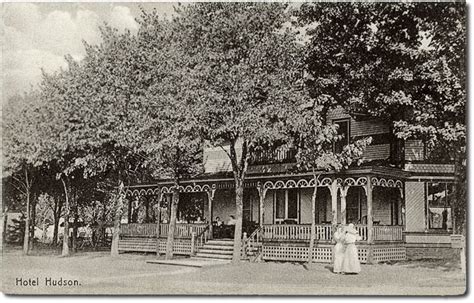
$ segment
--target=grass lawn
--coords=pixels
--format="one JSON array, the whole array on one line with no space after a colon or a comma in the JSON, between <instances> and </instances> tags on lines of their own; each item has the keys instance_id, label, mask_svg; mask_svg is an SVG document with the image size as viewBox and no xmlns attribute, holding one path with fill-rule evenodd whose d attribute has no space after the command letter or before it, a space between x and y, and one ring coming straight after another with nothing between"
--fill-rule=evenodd
<instances>
[{"instance_id":1,"label":"grass lawn","mask_svg":"<svg viewBox=\"0 0 474 303\"><path fill-rule=\"evenodd\" d=\"M135 254L123 254L116 258L111 258L107 252L82 252L66 258L34 252L32 256L23 256L19 250L2 251L2 291L11 294L247 294L340 295L344 294L415 295L462 295L465 291L466 280L457 263L452 261L430 260L396 262L391 264L363 265L361 275L336 275L331 272L331 266L327 264L314 264L310 266L296 263L280 263L276 262L227 264L210 267L196 268L150 264L144 262L157 257L153 255ZM74 281L75 285L67 286L49 286L44 284L47 278L56 281L60 279ZM16 285L19 278L23 281L32 279L34 285L36 278L39 285L27 286Z\"/></svg>"}]
</instances>

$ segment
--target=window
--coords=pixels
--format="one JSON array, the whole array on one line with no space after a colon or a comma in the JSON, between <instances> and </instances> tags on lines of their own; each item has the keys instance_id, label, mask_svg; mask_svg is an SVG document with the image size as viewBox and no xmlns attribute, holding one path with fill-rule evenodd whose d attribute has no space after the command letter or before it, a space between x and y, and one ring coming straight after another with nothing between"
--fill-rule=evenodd
<instances>
[{"instance_id":1,"label":"window","mask_svg":"<svg viewBox=\"0 0 474 303\"><path fill-rule=\"evenodd\" d=\"M338 135L342 136L342 139L335 142L334 147L334 151L335 153L339 153L343 151L344 146L349 144L350 136L350 124L349 120L341 120L337 121L333 122L338 125Z\"/></svg>"},{"instance_id":2,"label":"window","mask_svg":"<svg viewBox=\"0 0 474 303\"><path fill-rule=\"evenodd\" d=\"M274 201L275 203L275 222L278 223L283 223L283 222L287 223L292 222L297 223L298 219L298 194L297 189L289 189L287 190L279 190L275 191Z\"/></svg>"},{"instance_id":3,"label":"window","mask_svg":"<svg viewBox=\"0 0 474 303\"><path fill-rule=\"evenodd\" d=\"M289 189L287 192L287 218L290 219L296 219L298 218L298 214L297 195L297 190L295 189Z\"/></svg>"},{"instance_id":4,"label":"window","mask_svg":"<svg viewBox=\"0 0 474 303\"><path fill-rule=\"evenodd\" d=\"M431 229L448 230L452 228L452 208L451 208L454 191L453 183L437 182L438 183L430 182L427 185L427 204L428 228Z\"/></svg>"}]
</instances>

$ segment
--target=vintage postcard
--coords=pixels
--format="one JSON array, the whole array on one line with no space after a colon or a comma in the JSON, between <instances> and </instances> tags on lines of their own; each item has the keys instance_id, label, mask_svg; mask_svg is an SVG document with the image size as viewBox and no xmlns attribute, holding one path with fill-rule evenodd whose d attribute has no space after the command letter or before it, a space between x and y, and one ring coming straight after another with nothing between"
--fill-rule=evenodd
<instances>
[{"instance_id":1,"label":"vintage postcard","mask_svg":"<svg viewBox=\"0 0 474 303\"><path fill-rule=\"evenodd\" d=\"M467 79L467 9L465 1L403 2L332 1L282 2L257 2L3 3L2 8L2 220L1 289L5 294L158 295L359 295L458 296L466 294L467 184L467 130L466 125Z\"/></svg>"}]
</instances>

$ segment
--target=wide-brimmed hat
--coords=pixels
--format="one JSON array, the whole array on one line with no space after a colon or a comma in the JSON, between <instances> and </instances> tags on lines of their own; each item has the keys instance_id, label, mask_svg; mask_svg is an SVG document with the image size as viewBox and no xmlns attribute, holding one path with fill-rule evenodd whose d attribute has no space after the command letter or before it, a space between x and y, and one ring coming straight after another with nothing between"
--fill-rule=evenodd
<instances>
[{"instance_id":1,"label":"wide-brimmed hat","mask_svg":"<svg viewBox=\"0 0 474 303\"><path fill-rule=\"evenodd\" d=\"M355 228L354 224L350 223L352 224L348 224L350 225L346 226L345 231L352 234L358 234L358 232Z\"/></svg>"}]
</instances>

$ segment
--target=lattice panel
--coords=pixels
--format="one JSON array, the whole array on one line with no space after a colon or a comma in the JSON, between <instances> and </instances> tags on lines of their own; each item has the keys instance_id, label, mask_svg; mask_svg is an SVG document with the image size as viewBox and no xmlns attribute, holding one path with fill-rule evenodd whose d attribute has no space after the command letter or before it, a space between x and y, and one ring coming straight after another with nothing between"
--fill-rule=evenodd
<instances>
[{"instance_id":1,"label":"lattice panel","mask_svg":"<svg viewBox=\"0 0 474 303\"><path fill-rule=\"evenodd\" d=\"M370 250L366 247L358 247L358 253L359 259L361 263L367 263L368 250Z\"/></svg>"},{"instance_id":2,"label":"lattice panel","mask_svg":"<svg viewBox=\"0 0 474 303\"><path fill-rule=\"evenodd\" d=\"M119 251L126 252L126 251L133 252L156 252L156 239L150 238L134 238L129 237L120 239L119 244ZM191 253L191 241L183 239L175 239L173 247L173 254L190 255ZM159 244L159 249L160 253L166 253L166 239L162 239Z\"/></svg>"},{"instance_id":3,"label":"lattice panel","mask_svg":"<svg viewBox=\"0 0 474 303\"><path fill-rule=\"evenodd\" d=\"M263 256L263 259L267 260L280 261L296 261L303 262L307 261L308 255L308 251L309 247L292 245L265 245L264 243L262 252ZM332 262L332 246L328 245L329 246L322 246L313 248L313 259L315 262L328 263ZM359 255L359 259L361 263L367 263L368 248L364 247L359 247L358 250Z\"/></svg>"},{"instance_id":4,"label":"lattice panel","mask_svg":"<svg viewBox=\"0 0 474 303\"><path fill-rule=\"evenodd\" d=\"M318 262L331 263L332 261L332 248L330 247L319 247L317 248L313 248L313 260L315 260Z\"/></svg>"},{"instance_id":5,"label":"lattice panel","mask_svg":"<svg viewBox=\"0 0 474 303\"><path fill-rule=\"evenodd\" d=\"M190 255L191 253L191 241L189 240L175 240L174 242L173 249L173 253L176 254ZM159 244L160 252L161 253L165 253L166 251L166 241L160 241L160 246Z\"/></svg>"},{"instance_id":6,"label":"lattice panel","mask_svg":"<svg viewBox=\"0 0 474 303\"><path fill-rule=\"evenodd\" d=\"M406 260L406 248L404 247L374 247L372 253L374 262L378 262L396 260Z\"/></svg>"},{"instance_id":7,"label":"lattice panel","mask_svg":"<svg viewBox=\"0 0 474 303\"><path fill-rule=\"evenodd\" d=\"M293 261L300 261L302 262L308 259L308 248L303 246L269 246L263 245L263 258L267 260Z\"/></svg>"}]
</instances>

